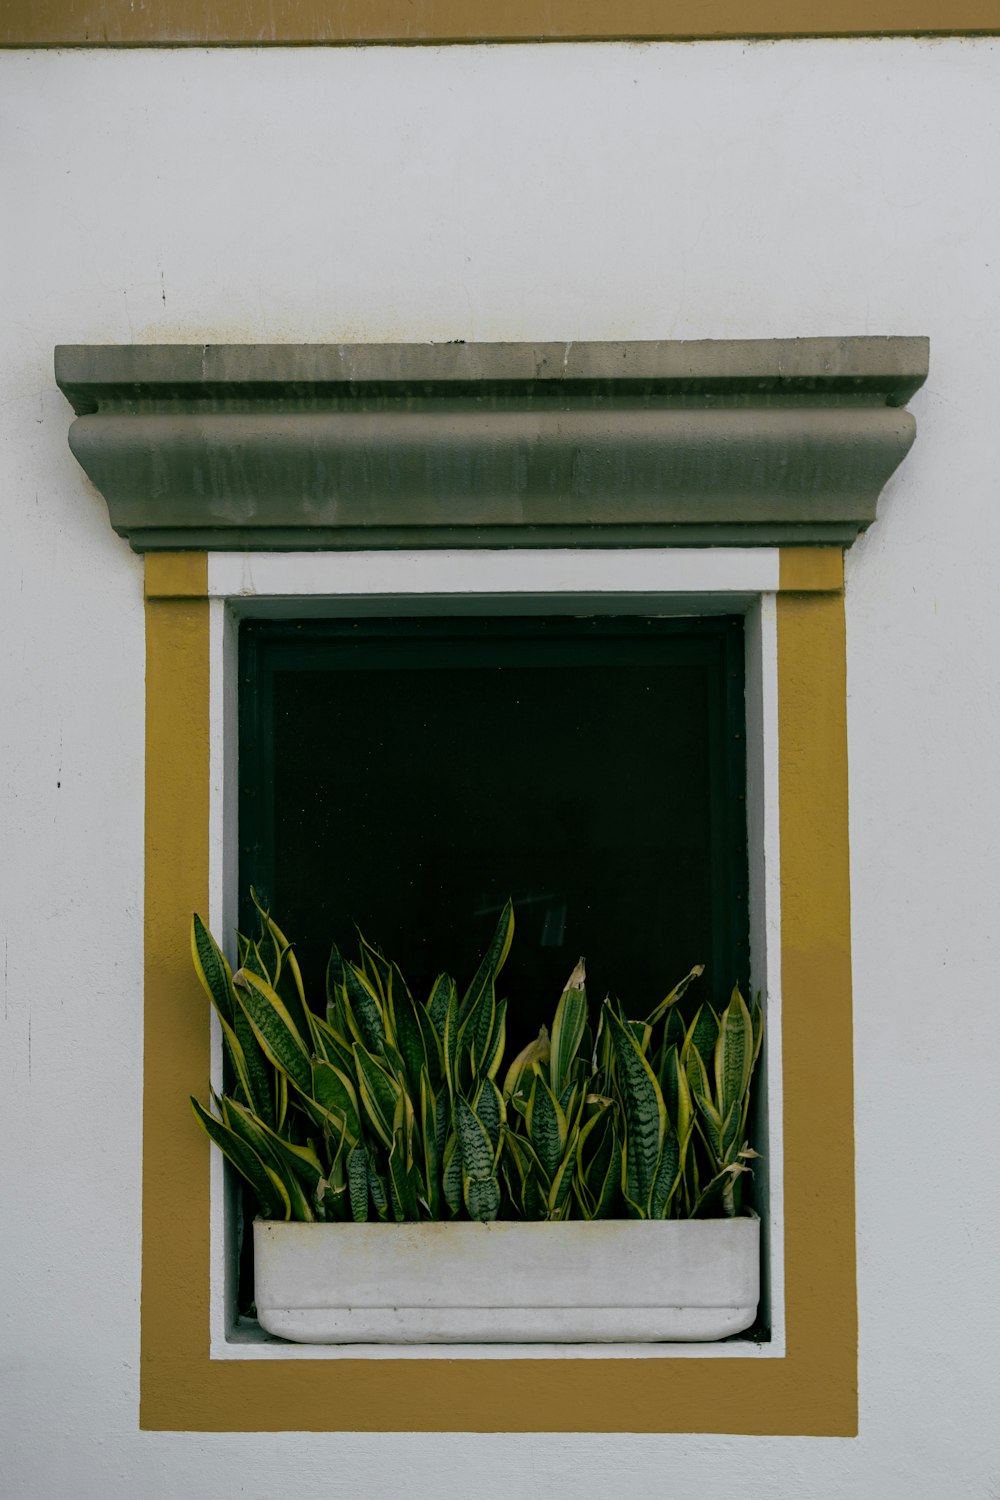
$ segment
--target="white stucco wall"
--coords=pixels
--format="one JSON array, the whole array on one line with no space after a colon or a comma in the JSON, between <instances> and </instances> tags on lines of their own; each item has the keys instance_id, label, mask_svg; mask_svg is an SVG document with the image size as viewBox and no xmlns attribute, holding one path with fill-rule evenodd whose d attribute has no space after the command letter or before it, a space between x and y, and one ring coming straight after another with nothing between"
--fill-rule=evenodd
<instances>
[{"instance_id":1,"label":"white stucco wall","mask_svg":"<svg viewBox=\"0 0 1000 1500\"><path fill-rule=\"evenodd\" d=\"M95 1497L408 1495L699 1496L700 1500L997 1499L1000 1493L997 1151L1000 658L997 354L1000 331L1000 42L986 40L338 51L0 54L0 682L2 1013L3 1332L0 1341L5 1495ZM55 342L524 339L769 336L862 333L929 333L933 374L914 402L918 443L882 498L879 523L848 557L848 613L856 1039L861 1408L858 1440L573 1436L168 1435L138 1432L143 676L141 563L117 537L65 444L70 413L50 373ZM838 1142L815 1141L817 1172Z\"/></svg>"}]
</instances>

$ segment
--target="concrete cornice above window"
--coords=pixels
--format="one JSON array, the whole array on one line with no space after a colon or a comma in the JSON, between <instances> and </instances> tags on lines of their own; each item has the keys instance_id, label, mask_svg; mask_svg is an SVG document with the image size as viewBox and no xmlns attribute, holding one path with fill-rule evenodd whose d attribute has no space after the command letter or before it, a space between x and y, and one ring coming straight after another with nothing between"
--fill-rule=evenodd
<instances>
[{"instance_id":1,"label":"concrete cornice above window","mask_svg":"<svg viewBox=\"0 0 1000 1500\"><path fill-rule=\"evenodd\" d=\"M875 519L878 494L913 442L916 423L902 407L927 377L926 339L857 337L789 340L540 344L59 346L55 377L78 415L70 430L70 448L108 503L112 527L137 550L296 550L437 547L847 545Z\"/></svg>"}]
</instances>

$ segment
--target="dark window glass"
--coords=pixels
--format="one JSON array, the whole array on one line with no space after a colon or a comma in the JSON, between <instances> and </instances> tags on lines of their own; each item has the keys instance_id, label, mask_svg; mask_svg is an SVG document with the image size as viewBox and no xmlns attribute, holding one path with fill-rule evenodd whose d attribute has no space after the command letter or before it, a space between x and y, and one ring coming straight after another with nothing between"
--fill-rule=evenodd
<instances>
[{"instance_id":1,"label":"dark window glass","mask_svg":"<svg viewBox=\"0 0 1000 1500\"><path fill-rule=\"evenodd\" d=\"M262 891L297 949L311 1003L321 1009L325 966L331 938L353 955L355 923L400 966L415 994L424 996L442 968L466 984L508 894L516 905L516 939L499 988L509 998L508 1052L524 1043L550 1015L575 959L585 954L592 1001L613 990L632 1014L643 1014L697 961L708 965L701 996L722 1004L734 982L747 985L743 636L740 619L456 619L244 623L241 629L241 920L250 925L249 886Z\"/></svg>"}]
</instances>

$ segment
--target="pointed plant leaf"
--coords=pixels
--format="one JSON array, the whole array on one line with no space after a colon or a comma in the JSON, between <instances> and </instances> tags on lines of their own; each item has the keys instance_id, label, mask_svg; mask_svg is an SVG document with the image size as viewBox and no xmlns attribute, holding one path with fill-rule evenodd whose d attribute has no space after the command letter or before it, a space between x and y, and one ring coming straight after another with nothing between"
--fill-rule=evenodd
<instances>
[{"instance_id":1,"label":"pointed plant leaf","mask_svg":"<svg viewBox=\"0 0 1000 1500\"><path fill-rule=\"evenodd\" d=\"M728 1004L720 1019L719 1031L714 1051L714 1068L716 1088L716 1102L721 1113L725 1116L734 1104L740 1105L748 1088L753 1065L754 1044L752 1019L739 989L735 988Z\"/></svg>"},{"instance_id":2,"label":"pointed plant leaf","mask_svg":"<svg viewBox=\"0 0 1000 1500\"><path fill-rule=\"evenodd\" d=\"M491 1080L486 1079L481 1087L475 1102L475 1113L486 1130L492 1146L495 1160L499 1149L500 1131L506 1117L505 1104L499 1090Z\"/></svg>"},{"instance_id":3,"label":"pointed plant leaf","mask_svg":"<svg viewBox=\"0 0 1000 1500\"><path fill-rule=\"evenodd\" d=\"M381 1051L386 1039L385 1026L378 998L369 978L353 964L347 962L344 966L344 981L343 1000L347 1025L355 1040L377 1055Z\"/></svg>"},{"instance_id":4,"label":"pointed plant leaf","mask_svg":"<svg viewBox=\"0 0 1000 1500\"><path fill-rule=\"evenodd\" d=\"M265 1123L273 1128L277 1123L274 1070L259 1044L244 1010L240 1006L234 1019L234 1030L242 1051L245 1068L245 1081L241 1078L249 1106Z\"/></svg>"},{"instance_id":5,"label":"pointed plant leaf","mask_svg":"<svg viewBox=\"0 0 1000 1500\"><path fill-rule=\"evenodd\" d=\"M355 1222L365 1222L368 1218L368 1201L369 1197L367 1155L365 1146L359 1143L352 1149L348 1158L348 1179L349 1197L352 1217Z\"/></svg>"},{"instance_id":6,"label":"pointed plant leaf","mask_svg":"<svg viewBox=\"0 0 1000 1500\"><path fill-rule=\"evenodd\" d=\"M463 997L460 1006L460 1020L464 1022L485 988L495 980L503 966L510 948L514 927L513 903L508 899L502 911L492 938L473 979Z\"/></svg>"},{"instance_id":7,"label":"pointed plant leaf","mask_svg":"<svg viewBox=\"0 0 1000 1500\"><path fill-rule=\"evenodd\" d=\"M495 1176L485 1179L471 1179L463 1171L463 1196L470 1219L477 1222L491 1222L497 1219L500 1206L499 1182Z\"/></svg>"},{"instance_id":8,"label":"pointed plant leaf","mask_svg":"<svg viewBox=\"0 0 1000 1500\"><path fill-rule=\"evenodd\" d=\"M567 1125L565 1116L546 1081L540 1073L536 1072L525 1118L528 1133L531 1144L550 1183L563 1157L567 1139Z\"/></svg>"},{"instance_id":9,"label":"pointed plant leaf","mask_svg":"<svg viewBox=\"0 0 1000 1500\"><path fill-rule=\"evenodd\" d=\"M256 1194L263 1218L274 1220L288 1220L291 1216L291 1207L287 1190L273 1169L269 1169L246 1142L229 1127L216 1118L192 1096L191 1103L196 1119L209 1137L220 1149Z\"/></svg>"},{"instance_id":10,"label":"pointed plant leaf","mask_svg":"<svg viewBox=\"0 0 1000 1500\"><path fill-rule=\"evenodd\" d=\"M661 1153L666 1124L666 1111L658 1083L631 1030L608 1009L607 1014L614 1047L623 1107L629 1158L635 1176L636 1202L643 1206L648 1204L655 1174Z\"/></svg>"},{"instance_id":11,"label":"pointed plant leaf","mask_svg":"<svg viewBox=\"0 0 1000 1500\"><path fill-rule=\"evenodd\" d=\"M650 1194L649 1207L649 1218L654 1219L661 1219L665 1217L680 1182L680 1152L677 1139L672 1130L668 1130L665 1134L660 1158Z\"/></svg>"},{"instance_id":12,"label":"pointed plant leaf","mask_svg":"<svg viewBox=\"0 0 1000 1500\"><path fill-rule=\"evenodd\" d=\"M501 1064L506 1044L506 1028L507 1000L502 999L496 1004L492 1031L480 1065L480 1073L492 1081L494 1081Z\"/></svg>"},{"instance_id":13,"label":"pointed plant leaf","mask_svg":"<svg viewBox=\"0 0 1000 1500\"><path fill-rule=\"evenodd\" d=\"M706 1004L699 1008L689 1029L688 1035L691 1039L691 1043L708 1066L713 1056L719 1029L719 1020L711 1006Z\"/></svg>"},{"instance_id":14,"label":"pointed plant leaf","mask_svg":"<svg viewBox=\"0 0 1000 1500\"><path fill-rule=\"evenodd\" d=\"M403 1062L408 1086L413 1097L418 1095L421 1072L429 1069L430 1065L417 1007L397 966L393 964L388 971L388 994L387 1005L396 1047Z\"/></svg>"},{"instance_id":15,"label":"pointed plant leaf","mask_svg":"<svg viewBox=\"0 0 1000 1500\"><path fill-rule=\"evenodd\" d=\"M233 1025L236 1006L232 988L232 974L226 958L197 914L193 914L191 933L191 951L196 973L211 1002L224 1022Z\"/></svg>"},{"instance_id":16,"label":"pointed plant leaf","mask_svg":"<svg viewBox=\"0 0 1000 1500\"><path fill-rule=\"evenodd\" d=\"M550 1063L550 1085L553 1093L558 1098L570 1080L571 1069L582 1040L587 1021L587 1003L585 987L585 965L582 957L569 978L560 997L552 1025Z\"/></svg>"},{"instance_id":17,"label":"pointed plant leaf","mask_svg":"<svg viewBox=\"0 0 1000 1500\"><path fill-rule=\"evenodd\" d=\"M445 1145L443 1156L442 1191L444 1199L453 1217L459 1213L462 1202L462 1156L457 1134L452 1131Z\"/></svg>"},{"instance_id":18,"label":"pointed plant leaf","mask_svg":"<svg viewBox=\"0 0 1000 1500\"><path fill-rule=\"evenodd\" d=\"M354 1049L355 1067L360 1103L369 1122L386 1147L390 1148L392 1143L393 1123L397 1100L401 1091L399 1085L360 1043L355 1043Z\"/></svg>"},{"instance_id":19,"label":"pointed plant leaf","mask_svg":"<svg viewBox=\"0 0 1000 1500\"><path fill-rule=\"evenodd\" d=\"M455 988L455 981L446 974L440 974L436 978L426 1005L426 1011L439 1039L443 1039L445 1019L451 995Z\"/></svg>"},{"instance_id":20,"label":"pointed plant leaf","mask_svg":"<svg viewBox=\"0 0 1000 1500\"><path fill-rule=\"evenodd\" d=\"M350 1077L339 1068L318 1059L313 1065L313 1097L324 1109L342 1118L349 1144L353 1147L361 1138L361 1128L358 1098Z\"/></svg>"},{"instance_id":21,"label":"pointed plant leaf","mask_svg":"<svg viewBox=\"0 0 1000 1500\"><path fill-rule=\"evenodd\" d=\"M493 1177L495 1154L493 1145L486 1127L466 1100L460 1096L456 1100L455 1116L457 1133L461 1151L463 1169L470 1179L482 1180Z\"/></svg>"},{"instance_id":22,"label":"pointed plant leaf","mask_svg":"<svg viewBox=\"0 0 1000 1500\"><path fill-rule=\"evenodd\" d=\"M682 998L691 984L704 973L704 965L696 965L689 972L668 994L654 1009L646 1018L646 1024L652 1027Z\"/></svg>"},{"instance_id":23,"label":"pointed plant leaf","mask_svg":"<svg viewBox=\"0 0 1000 1500\"><path fill-rule=\"evenodd\" d=\"M236 990L237 998L248 1019L262 1050L274 1066L280 1069L299 1087L308 1092L311 1081L311 1065L308 1047L295 1026L284 1004L269 984L244 968L242 984Z\"/></svg>"},{"instance_id":24,"label":"pointed plant leaf","mask_svg":"<svg viewBox=\"0 0 1000 1500\"><path fill-rule=\"evenodd\" d=\"M518 1054L508 1068L502 1090L508 1099L517 1091L519 1083L525 1073L534 1064L547 1064L550 1057L551 1044L548 1030L544 1025L535 1040L527 1044Z\"/></svg>"},{"instance_id":25,"label":"pointed plant leaf","mask_svg":"<svg viewBox=\"0 0 1000 1500\"><path fill-rule=\"evenodd\" d=\"M247 1131L247 1140L262 1157L267 1150L283 1175L294 1174L311 1193L323 1175L322 1165L314 1149L310 1146L289 1141L267 1127L248 1110L236 1101L227 1100L227 1123L239 1131L241 1124Z\"/></svg>"}]
</instances>

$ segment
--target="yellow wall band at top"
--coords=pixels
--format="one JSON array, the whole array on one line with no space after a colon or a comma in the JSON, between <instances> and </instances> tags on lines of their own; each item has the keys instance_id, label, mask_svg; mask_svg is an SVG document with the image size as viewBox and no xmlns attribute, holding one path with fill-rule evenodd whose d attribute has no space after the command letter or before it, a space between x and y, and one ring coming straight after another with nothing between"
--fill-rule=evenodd
<instances>
[{"instance_id":1,"label":"yellow wall band at top","mask_svg":"<svg viewBox=\"0 0 1000 1500\"><path fill-rule=\"evenodd\" d=\"M209 805L209 603L178 591L147 597L147 690L143 1198L140 1422L146 1429L204 1431L540 1431L721 1432L854 1436L858 1428L844 600L838 592L781 594L778 599L778 655L785 1179L786 1353L783 1358L463 1359L211 1360L209 1354L209 1144L192 1119L187 1095L207 1098L210 1056L208 1007L194 976L187 945L191 912L207 910ZM189 582L205 564L204 554L186 554ZM177 564L148 563L162 586ZM817 1165L816 1139L828 1142Z\"/></svg>"},{"instance_id":2,"label":"yellow wall band at top","mask_svg":"<svg viewBox=\"0 0 1000 1500\"><path fill-rule=\"evenodd\" d=\"M6 0L0 15L0 47L70 47L337 44L560 40L670 40L938 34L1000 33L1000 0L717 0L619 0L615 6L593 0L379 0L343 0L335 6L324 0L220 0L208 7L200 0L146 0L138 6L126 0Z\"/></svg>"}]
</instances>

